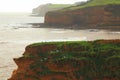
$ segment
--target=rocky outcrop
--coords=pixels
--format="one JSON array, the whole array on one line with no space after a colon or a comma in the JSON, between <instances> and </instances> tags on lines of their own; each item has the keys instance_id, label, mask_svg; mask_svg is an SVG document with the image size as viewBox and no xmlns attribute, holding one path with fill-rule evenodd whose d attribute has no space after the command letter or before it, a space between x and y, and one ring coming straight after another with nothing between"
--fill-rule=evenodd
<instances>
[{"instance_id":1,"label":"rocky outcrop","mask_svg":"<svg viewBox=\"0 0 120 80\"><path fill-rule=\"evenodd\" d=\"M98 26L96 27L105 26L120 26L120 5L119 5L115 4L117 5L111 5L97 6L82 8L75 9L69 10L70 9L66 10L65 9L57 11L49 12L45 15L45 24L54 25L79 25L78 27L82 26L86 27L84 26L91 26L95 27Z\"/></svg>"},{"instance_id":2,"label":"rocky outcrop","mask_svg":"<svg viewBox=\"0 0 120 80\"><path fill-rule=\"evenodd\" d=\"M52 4L51 3L47 4L41 5L36 8L35 7L32 11L32 15L33 14L40 16L45 16L46 13L50 11L53 11L62 9L71 5L69 4L70 5L66 4Z\"/></svg>"},{"instance_id":3,"label":"rocky outcrop","mask_svg":"<svg viewBox=\"0 0 120 80\"><path fill-rule=\"evenodd\" d=\"M7 80L120 80L120 40L99 40L95 41L91 41L85 42L87 41L77 42L78 41L72 42L54 42L38 43L27 46L24 53L22 57L15 59L14 60L18 67L18 69L14 71L12 77L9 79Z\"/></svg>"}]
</instances>

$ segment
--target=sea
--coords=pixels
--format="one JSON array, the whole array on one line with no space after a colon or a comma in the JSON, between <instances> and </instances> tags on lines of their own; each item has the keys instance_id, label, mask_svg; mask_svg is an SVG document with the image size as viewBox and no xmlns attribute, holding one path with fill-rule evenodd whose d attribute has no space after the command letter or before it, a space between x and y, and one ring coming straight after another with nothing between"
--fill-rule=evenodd
<instances>
[{"instance_id":1,"label":"sea","mask_svg":"<svg viewBox=\"0 0 120 80\"><path fill-rule=\"evenodd\" d=\"M87 41L101 39L120 39L120 31L111 31L99 29L85 29L79 30L67 29L49 28L39 28L39 25L36 26L28 23L44 23L44 17L32 16L31 17L31 13L9 13L3 12L5 13L0 13L0 80L6 80L11 77L13 70L17 69L17 66L13 60L13 58L16 58L21 57L25 50L25 47L30 44L40 42L58 41Z\"/></svg>"},{"instance_id":2,"label":"sea","mask_svg":"<svg viewBox=\"0 0 120 80\"><path fill-rule=\"evenodd\" d=\"M36 17L31 15L33 14L29 13L19 13L15 12L17 13L13 12L15 13L9 12L10 13L6 12L8 13L2 12L4 13L0 13L0 28L22 28L20 27L25 28L31 27L32 26L27 24L26 26L26 23L43 23L44 22L44 18L42 17Z\"/></svg>"}]
</instances>

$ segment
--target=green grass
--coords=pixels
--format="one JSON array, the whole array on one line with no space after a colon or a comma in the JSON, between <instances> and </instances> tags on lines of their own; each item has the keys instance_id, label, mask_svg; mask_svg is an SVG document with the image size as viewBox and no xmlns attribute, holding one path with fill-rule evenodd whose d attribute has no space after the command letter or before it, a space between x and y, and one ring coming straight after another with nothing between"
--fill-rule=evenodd
<instances>
[{"instance_id":1,"label":"green grass","mask_svg":"<svg viewBox=\"0 0 120 80\"><path fill-rule=\"evenodd\" d=\"M120 4L120 0L93 0L88 3L82 6L82 7L95 6L102 5L115 4Z\"/></svg>"},{"instance_id":2,"label":"green grass","mask_svg":"<svg viewBox=\"0 0 120 80\"><path fill-rule=\"evenodd\" d=\"M53 4L48 6L50 7L48 8L62 8L71 6L71 4Z\"/></svg>"},{"instance_id":3,"label":"green grass","mask_svg":"<svg viewBox=\"0 0 120 80\"><path fill-rule=\"evenodd\" d=\"M79 59L81 57L88 57L88 58L94 55L95 57L96 55L96 59L94 56L94 59L98 60L98 56L101 58L105 58L115 55L120 55L120 44L104 43L102 44L97 42L100 42L98 41L91 42L83 41L70 41L66 42L48 42L36 43L29 45L34 47L36 46L51 45L56 45L57 48L55 50L51 50L50 52L43 54L45 53L39 52L38 55L42 57L46 57L46 58L51 55L55 55L53 58L53 60L71 58L72 59L76 57L76 59ZM28 54L27 56L29 56Z\"/></svg>"},{"instance_id":4,"label":"green grass","mask_svg":"<svg viewBox=\"0 0 120 80\"><path fill-rule=\"evenodd\" d=\"M88 2L83 5L75 6L70 7L65 9L63 9L63 11L66 10L72 10L82 8L94 6L99 6L113 4L120 4L120 0L92 0Z\"/></svg>"}]
</instances>

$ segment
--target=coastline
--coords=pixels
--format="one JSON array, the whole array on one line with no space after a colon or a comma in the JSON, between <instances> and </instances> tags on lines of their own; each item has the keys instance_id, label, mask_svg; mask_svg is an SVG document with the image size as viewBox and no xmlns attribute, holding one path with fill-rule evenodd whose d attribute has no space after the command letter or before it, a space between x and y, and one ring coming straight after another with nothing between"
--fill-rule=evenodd
<instances>
[{"instance_id":1,"label":"coastline","mask_svg":"<svg viewBox=\"0 0 120 80\"><path fill-rule=\"evenodd\" d=\"M92 29L96 29L105 30L116 31L120 31L120 26L99 26L93 25L87 26L73 25L58 25L52 24L38 23L27 23L33 26L31 27L34 28L51 28L64 29L78 30Z\"/></svg>"},{"instance_id":2,"label":"coastline","mask_svg":"<svg viewBox=\"0 0 120 80\"><path fill-rule=\"evenodd\" d=\"M1 75L0 76L0 80L20 80L51 80L55 79L75 80L81 80L85 79L92 80L119 80L119 73L120 64L119 66L120 58L120 22L120 4L115 4L114 2L112 4L108 4L84 7L81 9L79 5L77 6L69 7L59 11L48 12L44 17L37 16L24 13L20 14L16 13L1 13L0 16L0 46L0 71ZM112 2L112 1L106 1L100 3ZM96 0L90 0L93 1L98 1ZM117 3L120 1L115 1ZM105 0L100 0L103 1ZM85 5L87 4L82 4Z\"/></svg>"},{"instance_id":3,"label":"coastline","mask_svg":"<svg viewBox=\"0 0 120 80\"><path fill-rule=\"evenodd\" d=\"M11 76L13 70L17 68L17 67L13 61L13 58L16 58L21 56L24 51L25 46L27 46L29 44L38 42L57 41L82 41L82 40L86 41L100 39L120 39L120 33L114 33L114 31L97 30L92 30L76 29L67 28L65 29L64 27L60 28L45 26L46 25L39 27L40 25L35 23L33 26L33 28L31 27L26 27L12 28L0 29L0 36L3 36L1 37L0 38L0 45L1 43L0 52L0 62L4 64L5 65L1 65L0 68L1 69L0 73L2 73L0 77L1 80L5 80Z\"/></svg>"},{"instance_id":4,"label":"coastline","mask_svg":"<svg viewBox=\"0 0 120 80\"><path fill-rule=\"evenodd\" d=\"M0 73L2 73L0 77L1 80L5 80L10 77L11 74L13 70L17 68L17 67L13 61L12 59L15 58L20 57L24 51L24 47L28 45L29 44L33 43L40 42L61 41L80 41L85 40L90 41L98 39L120 39L120 35L119 31L118 33L113 31L99 30L89 30L75 29L71 29L57 28L43 27L37 28L36 26L32 26L35 28L22 28L24 27L16 28L12 28L0 29L0 36L3 36L0 39L0 45L1 43L0 50L0 56L1 61L0 62L2 63L0 67ZM30 36L30 37L27 36L31 35Z\"/></svg>"}]
</instances>

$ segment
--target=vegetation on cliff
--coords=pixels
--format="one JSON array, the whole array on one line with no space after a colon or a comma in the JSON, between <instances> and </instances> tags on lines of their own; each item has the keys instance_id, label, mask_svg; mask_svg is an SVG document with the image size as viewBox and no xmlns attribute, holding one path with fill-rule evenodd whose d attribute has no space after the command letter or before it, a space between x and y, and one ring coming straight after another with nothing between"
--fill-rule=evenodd
<instances>
[{"instance_id":1,"label":"vegetation on cliff","mask_svg":"<svg viewBox=\"0 0 120 80\"><path fill-rule=\"evenodd\" d=\"M48 7L50 8L62 8L71 6L71 4L53 4Z\"/></svg>"},{"instance_id":2,"label":"vegetation on cliff","mask_svg":"<svg viewBox=\"0 0 120 80\"><path fill-rule=\"evenodd\" d=\"M47 4L41 5L33 9L32 12L33 14L37 14L39 16L44 16L47 12L52 11L59 10L69 6L71 6L71 4L52 4L51 3Z\"/></svg>"},{"instance_id":3,"label":"vegetation on cliff","mask_svg":"<svg viewBox=\"0 0 120 80\"><path fill-rule=\"evenodd\" d=\"M26 47L26 50L22 57L17 59L14 59L18 67L17 71L14 71L14 73L11 79L8 80L120 80L120 40L97 40L95 41L81 41L63 42L48 42L38 43L32 44Z\"/></svg>"},{"instance_id":4,"label":"vegetation on cliff","mask_svg":"<svg viewBox=\"0 0 120 80\"><path fill-rule=\"evenodd\" d=\"M119 4L120 6L120 0L88 0L87 2L81 5L73 6L62 10L72 10L82 8L94 6L101 6L106 5L110 5L115 4L113 5L117 4L118 5Z\"/></svg>"}]
</instances>

